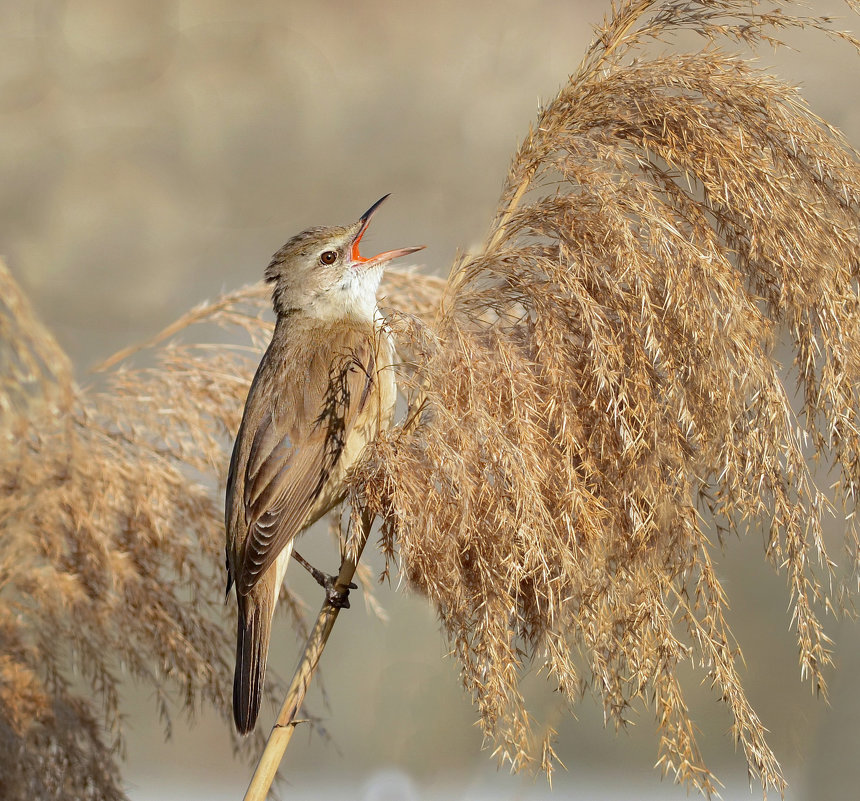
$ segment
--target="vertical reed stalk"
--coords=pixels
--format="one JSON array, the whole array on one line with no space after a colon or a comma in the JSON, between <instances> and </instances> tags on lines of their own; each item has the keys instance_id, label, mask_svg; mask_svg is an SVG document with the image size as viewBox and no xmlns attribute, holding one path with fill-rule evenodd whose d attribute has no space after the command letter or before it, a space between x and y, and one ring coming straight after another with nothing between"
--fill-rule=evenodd
<instances>
[{"instance_id":1,"label":"vertical reed stalk","mask_svg":"<svg viewBox=\"0 0 860 801\"><path fill-rule=\"evenodd\" d=\"M278 768L298 722L295 718L303 703L307 691L340 610L325 599L315 624L309 636L277 719L273 727L244 797L244 801L264 801L277 773ZM361 515L360 522L361 527L354 550L348 549L344 556L336 584L337 589L345 591L352 580L369 535L374 516L365 510Z\"/></svg>"}]
</instances>

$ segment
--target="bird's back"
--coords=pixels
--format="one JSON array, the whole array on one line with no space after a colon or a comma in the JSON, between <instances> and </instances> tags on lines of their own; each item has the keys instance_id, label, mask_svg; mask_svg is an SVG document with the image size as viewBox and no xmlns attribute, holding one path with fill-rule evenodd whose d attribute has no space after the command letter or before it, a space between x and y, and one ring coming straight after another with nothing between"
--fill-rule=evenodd
<instances>
[{"instance_id":1,"label":"bird's back","mask_svg":"<svg viewBox=\"0 0 860 801\"><path fill-rule=\"evenodd\" d=\"M387 330L379 323L338 321L334 323L300 318L280 320L252 383L230 464L226 500L227 555L229 571L240 595L246 595L270 566L283 546L344 498L344 478L365 447L392 418L396 391L393 372L393 350Z\"/></svg>"}]
</instances>

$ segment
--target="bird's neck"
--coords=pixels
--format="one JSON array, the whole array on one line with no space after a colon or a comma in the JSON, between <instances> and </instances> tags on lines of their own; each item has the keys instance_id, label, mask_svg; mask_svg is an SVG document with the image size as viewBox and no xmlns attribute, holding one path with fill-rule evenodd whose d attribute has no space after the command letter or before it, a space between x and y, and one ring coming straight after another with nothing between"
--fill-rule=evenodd
<instances>
[{"instance_id":1,"label":"bird's neck","mask_svg":"<svg viewBox=\"0 0 860 801\"><path fill-rule=\"evenodd\" d=\"M378 329L386 322L375 301L371 310L361 308L351 309L340 306L338 314L327 308L314 307L302 309L294 309L288 314L279 314L275 326L275 337L293 338L299 330L336 331L348 328L365 331L373 331Z\"/></svg>"}]
</instances>

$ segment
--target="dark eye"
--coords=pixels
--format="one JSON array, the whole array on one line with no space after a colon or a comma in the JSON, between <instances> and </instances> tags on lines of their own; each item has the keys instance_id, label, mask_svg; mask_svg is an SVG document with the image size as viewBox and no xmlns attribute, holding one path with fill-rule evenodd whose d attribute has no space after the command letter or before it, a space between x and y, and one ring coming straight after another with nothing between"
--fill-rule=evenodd
<instances>
[{"instance_id":1,"label":"dark eye","mask_svg":"<svg viewBox=\"0 0 860 801\"><path fill-rule=\"evenodd\" d=\"M324 265L331 265L337 260L338 256L337 252L329 250L323 252L320 256L320 262Z\"/></svg>"}]
</instances>

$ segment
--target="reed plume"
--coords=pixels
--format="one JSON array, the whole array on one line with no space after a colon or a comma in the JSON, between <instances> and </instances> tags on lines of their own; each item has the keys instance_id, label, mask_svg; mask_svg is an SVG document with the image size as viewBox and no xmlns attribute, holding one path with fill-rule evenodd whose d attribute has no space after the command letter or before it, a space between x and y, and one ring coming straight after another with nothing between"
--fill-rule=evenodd
<instances>
[{"instance_id":1,"label":"reed plume","mask_svg":"<svg viewBox=\"0 0 860 801\"><path fill-rule=\"evenodd\" d=\"M678 780L710 796L716 784L701 755L678 671L692 662L732 714L732 736L764 790L785 788L784 776L737 673L741 652L724 615L728 601L714 565L725 532L764 532L764 557L787 578L802 675L823 696L832 656L820 612L838 610L858 589L857 493L860 488L860 298L860 164L843 137L811 112L796 92L720 46L774 42L781 26L811 27L858 46L823 19L793 18L744 2L630 2L615 4L578 69L555 99L544 108L514 158L485 247L455 263L433 328L424 330L424 356L400 380L411 396L408 422L381 438L355 481L355 496L384 519L384 547L413 587L433 601L494 753L514 770L538 766L552 774L556 741L549 723L535 720L520 682L535 664L570 707L590 688L616 727L631 719L636 701L654 703L660 733L659 764ZM687 27L709 40L702 51L650 57L645 46ZM801 399L794 406L775 353L782 337L791 351ZM846 534L840 558L825 543L822 519L837 513ZM817 486L810 458L837 468L832 492Z\"/></svg>"},{"instance_id":2,"label":"reed plume","mask_svg":"<svg viewBox=\"0 0 860 801\"><path fill-rule=\"evenodd\" d=\"M4 452L0 465L0 562L0 639L3 656L0 666L0 794L5 798L123 798L114 756L121 745L119 684L125 676L144 682L155 690L159 714L169 730L173 702L191 713L204 701L226 711L231 641L221 610L222 563L221 510L207 477L221 474L226 435L239 418L245 379L235 377L232 355L181 347L165 347L157 369L115 371L100 390L77 387L68 361L49 332L41 326L6 268L0 265L0 321L3 369L0 390ZM71 679L77 674L91 686L91 695Z\"/></svg>"}]
</instances>

